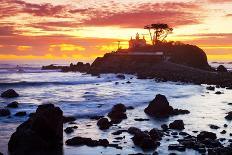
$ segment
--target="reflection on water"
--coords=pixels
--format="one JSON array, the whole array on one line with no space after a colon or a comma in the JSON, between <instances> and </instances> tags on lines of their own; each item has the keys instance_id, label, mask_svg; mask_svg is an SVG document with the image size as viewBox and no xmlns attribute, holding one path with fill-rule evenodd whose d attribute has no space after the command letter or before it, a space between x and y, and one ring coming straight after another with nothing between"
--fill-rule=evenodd
<instances>
[{"instance_id":1,"label":"reflection on water","mask_svg":"<svg viewBox=\"0 0 232 155\"><path fill-rule=\"evenodd\" d=\"M117 79L115 75L110 74L101 76L101 78L93 77L89 75L77 73L41 72L37 73L1 73L0 82L0 92L10 88L15 89L21 96L16 99L0 99L0 107L4 107L11 102L17 100L20 104L18 109L11 109L12 117L0 117L0 152L7 153L7 143L10 136L18 125L27 119L27 117L22 117L18 118L13 116L16 112L21 111L34 112L38 104L50 102L55 104L63 110L65 115L73 115L78 118L77 123L78 129L73 133L69 135L64 134L64 141L75 136L83 136L95 139L106 138L111 142L114 140L115 136L110 133L120 128L125 129L132 126L138 127L144 130L149 130L155 127L159 128L161 124L168 123L176 119L183 119L186 129L184 130L190 134L197 135L191 132L195 130L199 131L204 130L216 132L218 137L222 137L229 138L229 133L232 133L231 126L231 122L226 121L224 117L226 113L232 110L232 107L226 103L232 102L232 90L220 89L216 89L225 93L218 95L206 90L205 86L193 85L186 85L169 82L165 83L159 83L152 80L139 80L129 74L124 81ZM168 119L156 119L150 118L150 121L138 122L134 121L134 118L149 118L143 111L144 108L158 93L166 95L170 103L174 108L178 108L190 110L191 114L175 116ZM107 113L115 103L122 103L138 107L127 112L128 118L117 126L113 126L110 130L103 132L96 127L96 121L87 119L88 116L95 115L103 115ZM112 150L115 154L119 153L124 154L139 152L143 152L138 148L132 148L133 144L131 140L131 135L123 132L124 139L118 144L127 150L118 150L114 148L106 148L101 147L91 148L85 146L77 147L71 147L64 145L64 154L102 154L112 154ZM161 146L156 150L160 153L167 154L167 147L169 143L176 143L177 139L173 138L168 142L161 143ZM209 128L209 124L219 125L221 128L217 130L213 130ZM219 132L226 129L227 133L223 135ZM197 154L196 152L188 150L188 154ZM224 124L228 124L227 128L222 127ZM129 80L131 84L125 83ZM120 82L116 86L115 82Z\"/></svg>"}]
</instances>

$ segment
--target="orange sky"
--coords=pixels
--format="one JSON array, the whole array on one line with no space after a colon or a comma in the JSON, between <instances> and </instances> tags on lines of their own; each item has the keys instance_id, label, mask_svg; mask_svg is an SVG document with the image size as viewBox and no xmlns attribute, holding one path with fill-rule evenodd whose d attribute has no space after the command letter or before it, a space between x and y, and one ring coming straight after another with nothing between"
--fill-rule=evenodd
<instances>
[{"instance_id":1,"label":"orange sky","mask_svg":"<svg viewBox=\"0 0 232 155\"><path fill-rule=\"evenodd\" d=\"M96 57L117 49L117 41L121 39L123 47L127 47L127 40L138 32L143 35L149 40L148 32L141 28L145 25L153 23L166 23L174 28L174 33L169 36L167 40L178 40L186 43L195 44L199 46L205 50L209 59L213 61L221 60L232 61L232 0L161 0L87 0L13 0L1 0L0 7L0 61L8 60L35 61L75 61L79 60L84 61L91 61Z\"/></svg>"}]
</instances>

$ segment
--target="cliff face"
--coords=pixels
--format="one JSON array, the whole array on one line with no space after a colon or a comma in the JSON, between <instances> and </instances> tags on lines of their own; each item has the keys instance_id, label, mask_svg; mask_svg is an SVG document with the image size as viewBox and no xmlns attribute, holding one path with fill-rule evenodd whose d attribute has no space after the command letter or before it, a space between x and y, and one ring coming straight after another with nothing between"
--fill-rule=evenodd
<instances>
[{"instance_id":1,"label":"cliff face","mask_svg":"<svg viewBox=\"0 0 232 155\"><path fill-rule=\"evenodd\" d=\"M102 57L101 58L99 57L93 62L91 66L90 73L94 74L103 73L134 73L147 72L152 71L152 67L153 68L159 63L165 61L169 61L173 63L179 64L190 67L206 70L210 70L210 66L209 66L207 61L207 57L204 51L196 46L190 45L167 45L163 46L159 46L153 47L151 46L148 48L142 51L145 52L145 50L161 51L165 51L166 53L166 57L170 57L166 60L164 60L161 56L143 55L122 55L110 53L106 54Z\"/></svg>"}]
</instances>

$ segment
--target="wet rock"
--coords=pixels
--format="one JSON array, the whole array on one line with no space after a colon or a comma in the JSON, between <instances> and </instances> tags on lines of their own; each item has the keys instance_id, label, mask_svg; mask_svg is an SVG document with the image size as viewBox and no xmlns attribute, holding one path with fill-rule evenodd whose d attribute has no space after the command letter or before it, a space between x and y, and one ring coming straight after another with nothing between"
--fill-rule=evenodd
<instances>
[{"instance_id":1,"label":"wet rock","mask_svg":"<svg viewBox=\"0 0 232 155\"><path fill-rule=\"evenodd\" d=\"M97 125L99 128L100 129L102 130L109 129L110 126L112 125L110 121L109 123L109 120L106 118L100 118L102 119L98 120Z\"/></svg>"},{"instance_id":2,"label":"wet rock","mask_svg":"<svg viewBox=\"0 0 232 155\"><path fill-rule=\"evenodd\" d=\"M133 106L129 106L125 108L128 110L133 110L135 108Z\"/></svg>"},{"instance_id":3,"label":"wet rock","mask_svg":"<svg viewBox=\"0 0 232 155\"><path fill-rule=\"evenodd\" d=\"M149 121L150 119L137 118L133 119L136 121Z\"/></svg>"},{"instance_id":4,"label":"wet rock","mask_svg":"<svg viewBox=\"0 0 232 155\"><path fill-rule=\"evenodd\" d=\"M24 111L19 111L21 112L17 112L14 116L23 117L21 116L26 116L28 114Z\"/></svg>"},{"instance_id":5,"label":"wet rock","mask_svg":"<svg viewBox=\"0 0 232 155\"><path fill-rule=\"evenodd\" d=\"M12 135L8 144L8 148L10 153L15 154L31 154L29 153L44 151L60 149L62 148L63 136L63 121L62 112L60 108L56 107L52 104L44 104L46 105L41 105L37 107L36 113L25 122L18 126L16 130Z\"/></svg>"},{"instance_id":6,"label":"wet rock","mask_svg":"<svg viewBox=\"0 0 232 155\"><path fill-rule=\"evenodd\" d=\"M175 129L180 130L184 129L184 125L183 120L175 120L175 121L169 124L169 128L171 129Z\"/></svg>"},{"instance_id":7,"label":"wet rock","mask_svg":"<svg viewBox=\"0 0 232 155\"><path fill-rule=\"evenodd\" d=\"M154 128L150 130L149 133L150 137L155 141L160 141L162 138L164 134L163 135L163 131L156 129L158 128Z\"/></svg>"},{"instance_id":8,"label":"wet rock","mask_svg":"<svg viewBox=\"0 0 232 155\"><path fill-rule=\"evenodd\" d=\"M125 79L125 75L121 74L118 74L116 77L120 79Z\"/></svg>"},{"instance_id":9,"label":"wet rock","mask_svg":"<svg viewBox=\"0 0 232 155\"><path fill-rule=\"evenodd\" d=\"M138 128L134 127L130 127L128 130L128 134L129 133L133 135L143 132Z\"/></svg>"},{"instance_id":10,"label":"wet rock","mask_svg":"<svg viewBox=\"0 0 232 155\"><path fill-rule=\"evenodd\" d=\"M19 97L19 95L16 91L12 89L8 89L8 90L2 93L1 96L1 97L6 98L10 98Z\"/></svg>"},{"instance_id":11,"label":"wet rock","mask_svg":"<svg viewBox=\"0 0 232 155\"><path fill-rule=\"evenodd\" d=\"M224 124L224 127L227 128L229 126L226 124Z\"/></svg>"},{"instance_id":12,"label":"wet rock","mask_svg":"<svg viewBox=\"0 0 232 155\"><path fill-rule=\"evenodd\" d=\"M0 155L2 155L4 154L0 152Z\"/></svg>"},{"instance_id":13,"label":"wet rock","mask_svg":"<svg viewBox=\"0 0 232 155\"><path fill-rule=\"evenodd\" d=\"M166 124L162 124L161 127L164 131L167 131L168 130L168 126Z\"/></svg>"},{"instance_id":14,"label":"wet rock","mask_svg":"<svg viewBox=\"0 0 232 155\"><path fill-rule=\"evenodd\" d=\"M216 125L211 124L209 125L211 129L219 129L220 127Z\"/></svg>"},{"instance_id":15,"label":"wet rock","mask_svg":"<svg viewBox=\"0 0 232 155\"><path fill-rule=\"evenodd\" d=\"M135 145L139 146L140 147L145 150L154 149L156 149L158 145L157 144L151 137L150 135L144 132L139 132L141 133L136 133L132 139Z\"/></svg>"},{"instance_id":16,"label":"wet rock","mask_svg":"<svg viewBox=\"0 0 232 155\"><path fill-rule=\"evenodd\" d=\"M213 86L209 86L205 88L208 90L214 91L215 89L215 87Z\"/></svg>"},{"instance_id":17,"label":"wet rock","mask_svg":"<svg viewBox=\"0 0 232 155\"><path fill-rule=\"evenodd\" d=\"M121 122L122 120L127 118L127 116L125 112L126 112L126 106L123 104L117 104L115 105L114 105L111 111L111 112L108 113L108 117L110 118L112 123L117 124Z\"/></svg>"},{"instance_id":18,"label":"wet rock","mask_svg":"<svg viewBox=\"0 0 232 155\"><path fill-rule=\"evenodd\" d=\"M10 109L2 108L0 110L0 117L7 116L9 116L11 114L9 110Z\"/></svg>"},{"instance_id":19,"label":"wet rock","mask_svg":"<svg viewBox=\"0 0 232 155\"><path fill-rule=\"evenodd\" d=\"M8 104L7 107L10 108L18 108L18 102L14 101L14 102Z\"/></svg>"},{"instance_id":20,"label":"wet rock","mask_svg":"<svg viewBox=\"0 0 232 155\"><path fill-rule=\"evenodd\" d=\"M221 65L220 64L217 68L217 71L220 72L228 72L225 66Z\"/></svg>"},{"instance_id":21,"label":"wet rock","mask_svg":"<svg viewBox=\"0 0 232 155\"><path fill-rule=\"evenodd\" d=\"M227 116L225 116L225 119L230 120L232 120L232 111L228 112Z\"/></svg>"},{"instance_id":22,"label":"wet rock","mask_svg":"<svg viewBox=\"0 0 232 155\"><path fill-rule=\"evenodd\" d=\"M191 112L189 110L177 109L173 109L172 115L178 115L189 114Z\"/></svg>"},{"instance_id":23,"label":"wet rock","mask_svg":"<svg viewBox=\"0 0 232 155\"><path fill-rule=\"evenodd\" d=\"M208 139L215 140L217 137L215 133L210 132L206 131L204 131L200 132L197 136L197 139L200 140Z\"/></svg>"},{"instance_id":24,"label":"wet rock","mask_svg":"<svg viewBox=\"0 0 232 155\"><path fill-rule=\"evenodd\" d=\"M63 116L63 123L65 123L72 122L76 120L76 118L72 116Z\"/></svg>"},{"instance_id":25,"label":"wet rock","mask_svg":"<svg viewBox=\"0 0 232 155\"><path fill-rule=\"evenodd\" d=\"M226 132L227 131L223 130L219 133L224 134L226 134Z\"/></svg>"},{"instance_id":26,"label":"wet rock","mask_svg":"<svg viewBox=\"0 0 232 155\"><path fill-rule=\"evenodd\" d=\"M187 149L182 145L178 144L170 144L168 147L169 150L174 150L183 152Z\"/></svg>"},{"instance_id":27,"label":"wet rock","mask_svg":"<svg viewBox=\"0 0 232 155\"><path fill-rule=\"evenodd\" d=\"M218 95L222 94L222 92L218 91L214 93Z\"/></svg>"},{"instance_id":28,"label":"wet rock","mask_svg":"<svg viewBox=\"0 0 232 155\"><path fill-rule=\"evenodd\" d=\"M91 117L90 118L90 119L97 120L98 120L104 117L105 116L93 116Z\"/></svg>"},{"instance_id":29,"label":"wet rock","mask_svg":"<svg viewBox=\"0 0 232 155\"><path fill-rule=\"evenodd\" d=\"M112 135L119 135L123 133L123 132L127 132L127 130L120 130L113 132Z\"/></svg>"},{"instance_id":30,"label":"wet rock","mask_svg":"<svg viewBox=\"0 0 232 155\"><path fill-rule=\"evenodd\" d=\"M76 128L72 127L68 127L63 131L67 134L69 134L75 131L73 130Z\"/></svg>"},{"instance_id":31,"label":"wet rock","mask_svg":"<svg viewBox=\"0 0 232 155\"><path fill-rule=\"evenodd\" d=\"M172 113L173 109L169 104L168 100L167 99L164 95L159 94L157 95L156 95L155 99L150 102L147 108L144 109L145 113L151 116L160 117L167 117Z\"/></svg>"}]
</instances>

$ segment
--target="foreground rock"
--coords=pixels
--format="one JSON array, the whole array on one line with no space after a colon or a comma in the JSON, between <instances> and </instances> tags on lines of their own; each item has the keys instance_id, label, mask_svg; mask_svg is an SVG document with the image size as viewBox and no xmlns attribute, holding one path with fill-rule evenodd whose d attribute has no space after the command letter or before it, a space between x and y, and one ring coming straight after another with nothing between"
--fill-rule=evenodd
<instances>
[{"instance_id":1,"label":"foreground rock","mask_svg":"<svg viewBox=\"0 0 232 155\"><path fill-rule=\"evenodd\" d=\"M169 124L169 128L172 129L181 130L185 129L184 126L183 120L175 120L175 121Z\"/></svg>"},{"instance_id":2,"label":"foreground rock","mask_svg":"<svg viewBox=\"0 0 232 155\"><path fill-rule=\"evenodd\" d=\"M126 112L125 114L127 108L126 107L124 104L117 104L115 105L114 105L111 111L111 112L108 113L108 117L110 118L112 123L117 124L121 122L122 120L127 118Z\"/></svg>"},{"instance_id":3,"label":"foreground rock","mask_svg":"<svg viewBox=\"0 0 232 155\"><path fill-rule=\"evenodd\" d=\"M9 116L11 114L9 110L10 109L2 108L0 110L0 117L7 116Z\"/></svg>"},{"instance_id":4,"label":"foreground rock","mask_svg":"<svg viewBox=\"0 0 232 155\"><path fill-rule=\"evenodd\" d=\"M224 67L226 66L220 65L217 67L217 71L220 72L228 72L226 68Z\"/></svg>"},{"instance_id":5,"label":"foreground rock","mask_svg":"<svg viewBox=\"0 0 232 155\"><path fill-rule=\"evenodd\" d=\"M97 146L110 147L114 147L118 149L122 149L121 147L116 144L109 144L108 140L106 139L92 140L91 138L75 137L70 139L69 138L66 142L66 145L72 146L76 146L85 145L92 147Z\"/></svg>"},{"instance_id":6,"label":"foreground rock","mask_svg":"<svg viewBox=\"0 0 232 155\"><path fill-rule=\"evenodd\" d=\"M109 129L109 128L112 124L113 123L109 122L110 121L106 118L102 118L98 120L97 125L101 130Z\"/></svg>"},{"instance_id":7,"label":"foreground rock","mask_svg":"<svg viewBox=\"0 0 232 155\"><path fill-rule=\"evenodd\" d=\"M199 132L201 133L197 135L197 139L199 140L203 140L208 139L215 140L217 137L215 133L205 131L201 131L203 132Z\"/></svg>"},{"instance_id":8,"label":"foreground rock","mask_svg":"<svg viewBox=\"0 0 232 155\"><path fill-rule=\"evenodd\" d=\"M158 117L167 117L173 115L184 114L188 114L189 112L188 110L174 109L173 108L173 107L169 105L169 103L167 99L164 95L159 94L157 95L156 95L155 99L151 101L147 108L144 109L145 113L151 116Z\"/></svg>"},{"instance_id":9,"label":"foreground rock","mask_svg":"<svg viewBox=\"0 0 232 155\"><path fill-rule=\"evenodd\" d=\"M14 102L8 104L7 107L10 108L18 108L18 102L14 101Z\"/></svg>"},{"instance_id":10,"label":"foreground rock","mask_svg":"<svg viewBox=\"0 0 232 155\"><path fill-rule=\"evenodd\" d=\"M225 119L230 120L232 120L232 111L228 112L227 116L225 116Z\"/></svg>"},{"instance_id":11,"label":"foreground rock","mask_svg":"<svg viewBox=\"0 0 232 155\"><path fill-rule=\"evenodd\" d=\"M46 104L44 105L40 105L37 109L35 114L31 116L28 120L17 127L16 132L13 133L8 144L8 148L10 153L15 154L31 154L36 151L36 153L45 151L46 152L52 150L58 150L62 148L63 134L63 121L62 112L60 108L56 107L52 104Z\"/></svg>"},{"instance_id":12,"label":"foreground rock","mask_svg":"<svg viewBox=\"0 0 232 155\"><path fill-rule=\"evenodd\" d=\"M1 96L1 97L6 98L10 98L19 97L19 95L16 91L12 89L8 89L8 90L2 93Z\"/></svg>"}]
</instances>

